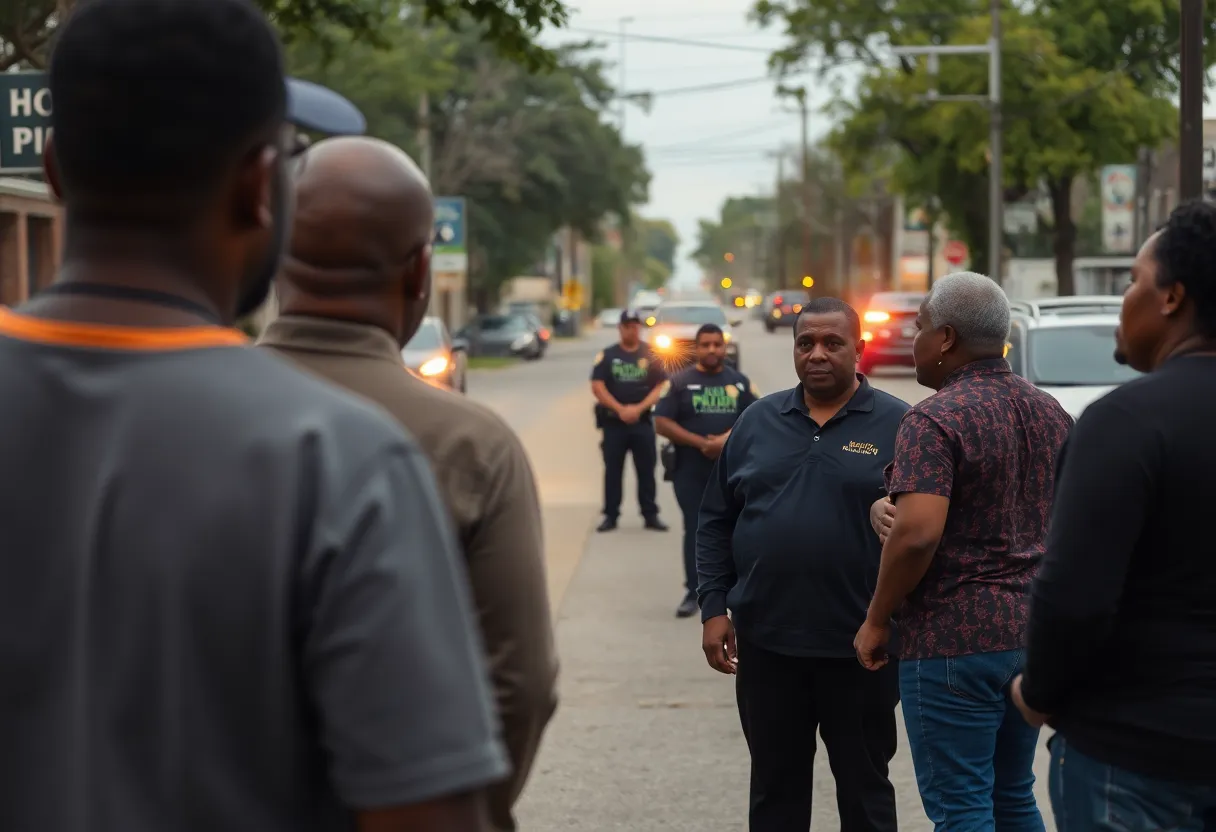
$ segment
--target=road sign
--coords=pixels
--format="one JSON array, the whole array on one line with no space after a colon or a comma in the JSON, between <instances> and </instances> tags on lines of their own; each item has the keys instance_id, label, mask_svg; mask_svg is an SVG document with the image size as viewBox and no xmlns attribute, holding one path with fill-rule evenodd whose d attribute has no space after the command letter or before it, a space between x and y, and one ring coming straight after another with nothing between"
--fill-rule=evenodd
<instances>
[{"instance_id":1,"label":"road sign","mask_svg":"<svg viewBox=\"0 0 1216 832\"><path fill-rule=\"evenodd\" d=\"M46 73L38 72L0 73L0 173L29 173L42 171L42 157L51 129L51 98Z\"/></svg>"},{"instance_id":2,"label":"road sign","mask_svg":"<svg viewBox=\"0 0 1216 832\"><path fill-rule=\"evenodd\" d=\"M1102 237L1104 250L1110 254L1132 253L1134 249L1133 233L1135 225L1134 207L1137 188L1137 168L1133 165L1108 165L1101 169L1102 221Z\"/></svg>"},{"instance_id":3,"label":"road sign","mask_svg":"<svg viewBox=\"0 0 1216 832\"><path fill-rule=\"evenodd\" d=\"M964 242L957 240L950 240L945 245L943 251L943 255L947 262L955 266L960 266L968 259L969 251L967 246Z\"/></svg>"},{"instance_id":4,"label":"road sign","mask_svg":"<svg viewBox=\"0 0 1216 832\"><path fill-rule=\"evenodd\" d=\"M434 208L433 269L437 272L466 272L468 264L467 247L467 209L466 200L462 197L434 197Z\"/></svg>"}]
</instances>

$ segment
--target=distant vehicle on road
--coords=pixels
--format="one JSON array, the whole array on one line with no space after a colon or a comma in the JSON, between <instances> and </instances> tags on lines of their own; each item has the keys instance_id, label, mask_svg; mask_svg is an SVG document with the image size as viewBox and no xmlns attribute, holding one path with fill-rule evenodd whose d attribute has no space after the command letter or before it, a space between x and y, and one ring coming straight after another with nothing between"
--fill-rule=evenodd
<instances>
[{"instance_id":1,"label":"distant vehicle on road","mask_svg":"<svg viewBox=\"0 0 1216 832\"><path fill-rule=\"evenodd\" d=\"M552 336L552 332L535 313L522 313L536 333L541 345L541 350L542 356L546 351Z\"/></svg>"},{"instance_id":2,"label":"distant vehicle on road","mask_svg":"<svg viewBox=\"0 0 1216 832\"><path fill-rule=\"evenodd\" d=\"M805 289L794 289L780 290L769 295L762 304L764 325L766 330L771 333L780 327L792 327L803 305L809 301L809 296Z\"/></svg>"},{"instance_id":3,"label":"distant vehicle on road","mask_svg":"<svg viewBox=\"0 0 1216 832\"><path fill-rule=\"evenodd\" d=\"M1057 399L1069 414L1077 419L1087 406L1119 385L1137 377L1140 373L1114 360L1114 333L1119 321L1118 313L1042 314L1036 317L1015 311L1005 355L1014 371Z\"/></svg>"},{"instance_id":4,"label":"distant vehicle on road","mask_svg":"<svg viewBox=\"0 0 1216 832\"><path fill-rule=\"evenodd\" d=\"M466 344L452 338L441 318L428 316L422 322L417 332L402 350L401 354L406 367L427 381L463 393L467 391L466 374L467 363Z\"/></svg>"},{"instance_id":5,"label":"distant vehicle on road","mask_svg":"<svg viewBox=\"0 0 1216 832\"><path fill-rule=\"evenodd\" d=\"M513 314L481 315L471 320L458 334L468 345L469 357L518 357L530 360L540 359L544 352L543 343L533 321L528 316Z\"/></svg>"},{"instance_id":6,"label":"distant vehicle on road","mask_svg":"<svg viewBox=\"0 0 1216 832\"><path fill-rule=\"evenodd\" d=\"M606 328L615 327L619 325L622 310L618 308L608 308L601 311L597 319L598 326Z\"/></svg>"},{"instance_id":7,"label":"distant vehicle on road","mask_svg":"<svg viewBox=\"0 0 1216 832\"><path fill-rule=\"evenodd\" d=\"M867 343L857 369L864 375L881 366L913 367L912 346L916 333L915 319L927 293L903 292L881 292L871 297L862 315L862 337Z\"/></svg>"},{"instance_id":8,"label":"distant vehicle on road","mask_svg":"<svg viewBox=\"0 0 1216 832\"><path fill-rule=\"evenodd\" d=\"M657 292L646 290L635 293L629 307L637 313L645 327L653 326L656 321L655 311L663 302L663 296Z\"/></svg>"},{"instance_id":9,"label":"distant vehicle on road","mask_svg":"<svg viewBox=\"0 0 1216 832\"><path fill-rule=\"evenodd\" d=\"M664 368L670 372L693 363L695 359L695 334L702 325L712 323L723 329L726 345L726 359L729 364L740 370L740 349L731 329L742 323L741 319L728 319L727 312L718 302L668 302L659 306L655 312L655 323L647 330L643 330L643 338L663 358Z\"/></svg>"}]
</instances>

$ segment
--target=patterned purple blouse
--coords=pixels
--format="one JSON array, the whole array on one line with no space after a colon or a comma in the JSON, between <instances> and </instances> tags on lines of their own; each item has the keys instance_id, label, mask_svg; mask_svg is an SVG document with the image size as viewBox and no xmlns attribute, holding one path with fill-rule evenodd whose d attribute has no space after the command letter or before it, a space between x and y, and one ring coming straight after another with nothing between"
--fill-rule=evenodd
<instances>
[{"instance_id":1,"label":"patterned purple blouse","mask_svg":"<svg viewBox=\"0 0 1216 832\"><path fill-rule=\"evenodd\" d=\"M927 573L897 614L902 658L934 658L1018 649L1023 646L1029 588L1042 557L1052 501L1057 458L1074 421L1056 400L1013 373L1003 358L972 362L949 375L940 391L911 408L903 418L897 436L894 460L886 469L887 490L894 497L907 492L949 497L949 511L943 535Z\"/></svg>"}]
</instances>

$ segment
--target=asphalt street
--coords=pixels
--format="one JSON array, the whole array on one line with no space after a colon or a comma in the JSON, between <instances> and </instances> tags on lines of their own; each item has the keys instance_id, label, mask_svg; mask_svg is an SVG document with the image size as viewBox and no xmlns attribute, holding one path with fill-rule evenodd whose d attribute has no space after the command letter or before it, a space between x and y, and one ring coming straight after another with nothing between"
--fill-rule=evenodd
<instances>
[{"instance_id":1,"label":"asphalt street","mask_svg":"<svg viewBox=\"0 0 1216 832\"><path fill-rule=\"evenodd\" d=\"M689 830L745 831L749 758L739 725L731 680L707 668L701 649L698 620L676 620L672 612L682 596L680 517L670 485L660 482L660 504L671 531L664 534L642 530L628 468L621 529L605 536L593 533L600 509L602 466L592 415L589 375L594 354L615 339L615 329L553 344L543 360L469 374L469 396L495 409L522 437L536 472L545 518L548 567L562 665L561 702L518 812L524 832ZM741 354L741 369L765 394L795 385L790 330L768 334L753 320L734 330ZM892 765L902 830L931 830L920 803L901 723L900 749ZM838 829L833 780L822 750L815 764L813 829ZM871 378L875 385L911 403L929 394L907 371L889 371ZM1054 829L1046 796L1045 749L1041 746L1037 763L1039 800L1048 829Z\"/></svg>"}]
</instances>

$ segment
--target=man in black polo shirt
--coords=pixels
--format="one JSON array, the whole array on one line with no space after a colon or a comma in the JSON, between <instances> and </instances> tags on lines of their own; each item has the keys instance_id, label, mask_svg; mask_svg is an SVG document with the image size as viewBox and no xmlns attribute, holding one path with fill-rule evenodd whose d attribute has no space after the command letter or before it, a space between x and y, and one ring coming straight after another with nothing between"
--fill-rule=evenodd
<instances>
[{"instance_id":1,"label":"man in black polo shirt","mask_svg":"<svg viewBox=\"0 0 1216 832\"><path fill-rule=\"evenodd\" d=\"M1045 554L1032 589L1024 673L1013 685L1013 699L1031 724L1054 726L1049 789L1057 826L1062 832L1097 829L1209 829L1216 802L1216 570L1211 531L1203 516L1216 501L1216 444L1211 437L1216 418L1216 206L1198 201L1177 207L1162 230L1145 242L1132 267L1132 281L1123 300L1116 358L1145 373L1087 407L1063 448Z\"/></svg>"},{"instance_id":2,"label":"man in black polo shirt","mask_svg":"<svg viewBox=\"0 0 1216 832\"><path fill-rule=\"evenodd\" d=\"M744 412L733 429L704 493L697 538L698 593L704 625L703 647L710 665L722 673L737 674L736 689L741 721L752 757L750 823L751 832L806 832L811 820L812 777L816 729L821 733L835 777L842 832L896 829L895 795L887 770L896 748L897 677L890 666L873 675L854 660L853 636L863 621L875 585L881 550L869 516L885 493L883 469L892 459L898 426L907 404L873 388L855 369L864 348L857 313L840 300L819 297L804 307L795 326L794 366L800 380L798 387L764 397Z\"/></svg>"},{"instance_id":3,"label":"man in black polo shirt","mask_svg":"<svg viewBox=\"0 0 1216 832\"><path fill-rule=\"evenodd\" d=\"M655 473L657 457L652 408L660 397L666 377L659 358L640 338L640 318L635 312L627 310L621 313L619 328L619 343L597 354L591 376L592 392L596 399L596 423L604 432L601 445L605 466L603 521L596 530L606 532L616 530L622 498L622 482L625 457L632 454L638 483L638 499L647 530L666 531L668 527L659 519Z\"/></svg>"},{"instance_id":4,"label":"man in black polo shirt","mask_svg":"<svg viewBox=\"0 0 1216 832\"><path fill-rule=\"evenodd\" d=\"M671 476L676 496L684 518L683 546L686 586L686 594L675 615L683 619L697 613L696 532L702 496L714 466L739 415L757 399L755 388L745 376L725 363L725 334L716 324L705 324L697 331L695 340L696 364L675 375L666 386L655 411L656 431L672 442L675 450L675 465Z\"/></svg>"}]
</instances>

